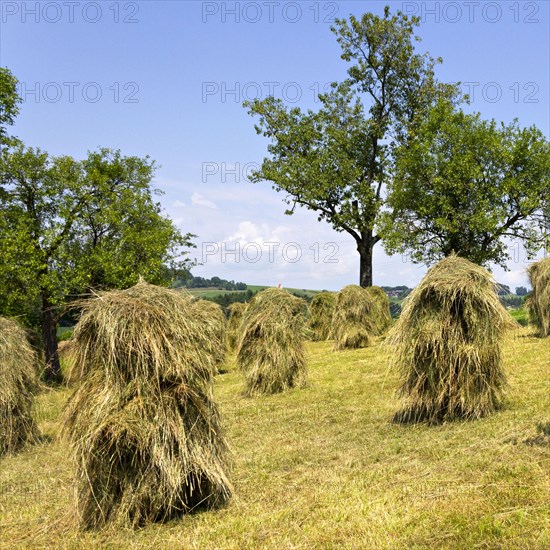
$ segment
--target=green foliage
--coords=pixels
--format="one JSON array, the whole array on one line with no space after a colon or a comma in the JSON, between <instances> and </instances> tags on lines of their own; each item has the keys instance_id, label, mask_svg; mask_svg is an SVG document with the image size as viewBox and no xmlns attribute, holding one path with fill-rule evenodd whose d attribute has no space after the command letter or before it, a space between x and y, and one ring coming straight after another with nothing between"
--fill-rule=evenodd
<instances>
[{"instance_id":1,"label":"green foliage","mask_svg":"<svg viewBox=\"0 0 550 550\"><path fill-rule=\"evenodd\" d=\"M0 167L3 177L0 188L0 288L5 289L0 295L0 314L19 315L26 325L41 326L46 365L45 376L50 381L60 380L60 366L57 352L56 325L62 313L62 305L75 296L96 289L128 287L144 276L154 283L168 283L167 275L188 268L189 261L180 252L181 247L189 247L191 235L182 235L169 219L163 216L159 202L154 201L151 183L155 164L147 158L125 157L118 151L103 149L90 153L84 161L78 161L68 156L52 157L39 149L27 148L21 143L15 143L0 152Z\"/></svg>"},{"instance_id":2,"label":"green foliage","mask_svg":"<svg viewBox=\"0 0 550 550\"><path fill-rule=\"evenodd\" d=\"M431 263L453 252L481 265L493 262L505 267L510 257L505 238L516 238L522 241L529 254L533 254L548 241L550 234L545 234L543 206L550 202L550 144L536 127L520 128L517 121L507 125L482 120L479 114L466 114L446 101L440 101L429 113L406 144L399 146L396 152L397 161L394 176L388 187L390 212L386 213L382 222L386 249L389 253L408 252L414 262Z\"/></svg>"},{"instance_id":3,"label":"green foliage","mask_svg":"<svg viewBox=\"0 0 550 550\"><path fill-rule=\"evenodd\" d=\"M184 286L187 288L213 288L227 290L246 290L247 286L245 283L225 280L215 276L210 279L201 277L199 276L195 277L190 274L189 275L184 282L183 280L180 286Z\"/></svg>"},{"instance_id":4,"label":"green foliage","mask_svg":"<svg viewBox=\"0 0 550 550\"><path fill-rule=\"evenodd\" d=\"M526 296L528 293L528 291L526 287L522 286L518 287L516 287L515 292L517 296Z\"/></svg>"},{"instance_id":5,"label":"green foliage","mask_svg":"<svg viewBox=\"0 0 550 550\"><path fill-rule=\"evenodd\" d=\"M376 191L369 183L368 172L374 160L372 153L365 145L369 143L369 127L362 105L348 83L338 85L334 84L330 92L319 96L322 106L317 113L310 112L304 113L298 108L287 109L281 100L271 97L246 103L250 114L260 116L260 123L256 128L257 132L273 140L268 148L271 158L265 158L259 171L253 173L251 178L254 183L265 180L273 182L275 189L289 194L284 200L291 208L285 212L291 215L298 204L319 213L319 219L328 221L336 231L346 231L358 238L361 229L367 229L367 220L376 209Z\"/></svg>"},{"instance_id":6,"label":"green foliage","mask_svg":"<svg viewBox=\"0 0 550 550\"><path fill-rule=\"evenodd\" d=\"M513 294L508 294L504 295L499 295L499 299L501 303L504 307L511 308L519 308L523 305L524 301L524 297L517 296Z\"/></svg>"},{"instance_id":7,"label":"green foliage","mask_svg":"<svg viewBox=\"0 0 550 550\"><path fill-rule=\"evenodd\" d=\"M514 309L510 311L509 312L511 316L516 322L522 326L527 326L529 323L529 318L528 311L524 308L522 307L518 309Z\"/></svg>"},{"instance_id":8,"label":"green foliage","mask_svg":"<svg viewBox=\"0 0 550 550\"><path fill-rule=\"evenodd\" d=\"M0 311L12 313L28 313L45 294L52 305L62 304L69 294L82 293L91 288L126 287L136 282L141 274L156 283L163 282L167 264L178 265L186 262L177 259L177 247L189 245L189 235L182 236L169 219L163 217L159 203L154 201L150 183L154 173L154 163L147 158L123 157L120 152L104 149L90 153L82 163L70 157L51 157L43 151L19 145L1 153L1 167L4 175L0 200L0 248L2 259L0 266L0 281L7 290L0 299Z\"/></svg>"},{"instance_id":9,"label":"green foliage","mask_svg":"<svg viewBox=\"0 0 550 550\"><path fill-rule=\"evenodd\" d=\"M19 112L19 108L18 104L22 101L17 91L17 80L7 68L0 67L0 145L3 146L13 142L13 138L9 139L7 132L6 125L13 125L15 118Z\"/></svg>"}]
</instances>

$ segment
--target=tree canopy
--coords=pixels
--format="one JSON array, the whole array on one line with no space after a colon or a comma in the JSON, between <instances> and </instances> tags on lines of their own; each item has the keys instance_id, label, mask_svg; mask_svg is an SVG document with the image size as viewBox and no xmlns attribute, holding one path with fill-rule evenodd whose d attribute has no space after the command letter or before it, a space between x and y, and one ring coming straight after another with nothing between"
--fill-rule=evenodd
<instances>
[{"instance_id":1,"label":"tree canopy","mask_svg":"<svg viewBox=\"0 0 550 550\"><path fill-rule=\"evenodd\" d=\"M413 261L430 264L453 252L481 265L496 263L505 268L511 257L509 239L520 239L531 256L548 242L549 235L545 228L544 206L550 202L550 147L548 141L537 127L521 128L516 120L507 125L481 119L480 113L467 114L446 101L440 101L429 113L406 143L396 150L397 161L392 179L388 185L388 211L383 218L384 246L389 253L408 253Z\"/></svg>"}]
</instances>

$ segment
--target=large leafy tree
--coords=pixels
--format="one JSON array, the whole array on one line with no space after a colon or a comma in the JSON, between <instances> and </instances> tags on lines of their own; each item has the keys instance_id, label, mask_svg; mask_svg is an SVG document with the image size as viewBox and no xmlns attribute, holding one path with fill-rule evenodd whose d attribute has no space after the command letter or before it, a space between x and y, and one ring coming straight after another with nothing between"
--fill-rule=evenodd
<instances>
[{"instance_id":1,"label":"large leafy tree","mask_svg":"<svg viewBox=\"0 0 550 550\"><path fill-rule=\"evenodd\" d=\"M433 68L437 61L427 55L415 53L414 42L418 40L414 33L419 18L409 18L401 13L392 16L386 6L383 17L368 13L358 19L353 16L348 20L337 20L333 30L342 49L342 58L350 64L348 81L333 86L330 92L319 96L321 108L316 112L286 107L283 102L272 97L245 103L251 115L260 117L255 131L271 140L268 146L269 156L252 176L253 181L269 180L275 189L286 194L286 201L291 207L285 213L292 214L296 204L315 211L338 231L348 232L355 240L360 257L360 285L369 287L373 282L372 263L373 248L382 237L377 231L378 218L385 200L385 189L393 160L393 144L406 142L408 134L418 123L427 109L439 94L452 99L458 96L456 87L440 85L435 81Z\"/></svg>"},{"instance_id":2,"label":"large leafy tree","mask_svg":"<svg viewBox=\"0 0 550 550\"><path fill-rule=\"evenodd\" d=\"M163 282L168 268L186 267L186 256L178 256L180 247L188 247L190 235L182 235L168 218L163 216L159 204L154 200L151 185L155 165L148 158L126 157L119 152L105 149L90 153L85 161L77 161L70 157L50 157L47 153L20 145L3 151L0 161L3 176L0 191L0 283L3 291L0 307L5 313L35 315L40 322L46 363L46 377L53 381L61 376L57 351L56 328L63 305L69 297L96 288L126 287L138 281L140 274L152 282Z\"/></svg>"},{"instance_id":3,"label":"large leafy tree","mask_svg":"<svg viewBox=\"0 0 550 550\"><path fill-rule=\"evenodd\" d=\"M388 212L384 218L385 247L388 252L409 253L413 261L429 264L453 252L481 265L495 263L505 267L510 257L509 239L520 239L530 254L534 254L544 244L548 245L548 206L550 202L550 144L537 127L521 128L516 120L507 125L481 119L480 114L466 114L446 101L440 101L428 114L405 145L401 145L396 152L397 163L389 187Z\"/></svg>"}]
</instances>

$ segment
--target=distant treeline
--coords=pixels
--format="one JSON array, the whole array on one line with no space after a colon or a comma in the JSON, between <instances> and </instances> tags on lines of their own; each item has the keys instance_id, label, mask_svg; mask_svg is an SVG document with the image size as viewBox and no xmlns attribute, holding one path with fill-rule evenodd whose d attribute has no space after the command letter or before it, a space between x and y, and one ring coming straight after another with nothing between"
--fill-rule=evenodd
<instances>
[{"instance_id":1,"label":"distant treeline","mask_svg":"<svg viewBox=\"0 0 550 550\"><path fill-rule=\"evenodd\" d=\"M173 286L177 288L181 287L192 288L216 288L216 289L232 291L237 290L242 291L248 288L245 283L225 280L215 276L209 279L198 276L196 277L190 274L186 279L179 278L174 281Z\"/></svg>"}]
</instances>

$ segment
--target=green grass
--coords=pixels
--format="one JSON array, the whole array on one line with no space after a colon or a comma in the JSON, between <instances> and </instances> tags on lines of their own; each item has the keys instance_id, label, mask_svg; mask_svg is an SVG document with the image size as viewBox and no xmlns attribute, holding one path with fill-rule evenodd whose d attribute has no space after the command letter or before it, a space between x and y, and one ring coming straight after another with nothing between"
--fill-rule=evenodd
<instances>
[{"instance_id":1,"label":"green grass","mask_svg":"<svg viewBox=\"0 0 550 550\"><path fill-rule=\"evenodd\" d=\"M519 308L521 309L517 309L509 310L510 315L521 325L526 327L529 323L529 318L527 310L523 308Z\"/></svg>"},{"instance_id":2,"label":"green grass","mask_svg":"<svg viewBox=\"0 0 550 550\"><path fill-rule=\"evenodd\" d=\"M0 461L0 547L27 548L252 548L463 549L482 548L539 549L550 547L547 513L548 474L550 461L548 445L524 443L537 435L536 425L548 422L549 341L533 337L530 329L521 329L508 335L503 349L509 382L507 405L502 411L479 421L445 424L434 427L393 425L390 420L399 405L395 393L399 383L395 372L388 370L389 351L380 342L371 348L333 353L330 342L309 344L309 387L263 398L243 398L243 383L231 357L226 367L229 373L217 376L215 389L235 456L232 478L236 489L235 498L223 509L195 514L163 525L153 525L138 531L108 530L98 533L77 533L68 523L72 493L72 469L66 444L59 440L59 415L69 390L48 391L39 397L38 410L45 442Z\"/></svg>"},{"instance_id":3,"label":"green grass","mask_svg":"<svg viewBox=\"0 0 550 550\"><path fill-rule=\"evenodd\" d=\"M214 298L222 295L229 294L245 294L247 290L226 290L214 288L191 288L186 290L192 294L199 297L204 298Z\"/></svg>"},{"instance_id":4,"label":"green grass","mask_svg":"<svg viewBox=\"0 0 550 550\"><path fill-rule=\"evenodd\" d=\"M72 336L72 332L73 334L74 327L59 326L58 325L56 334L58 341L70 339Z\"/></svg>"}]
</instances>

